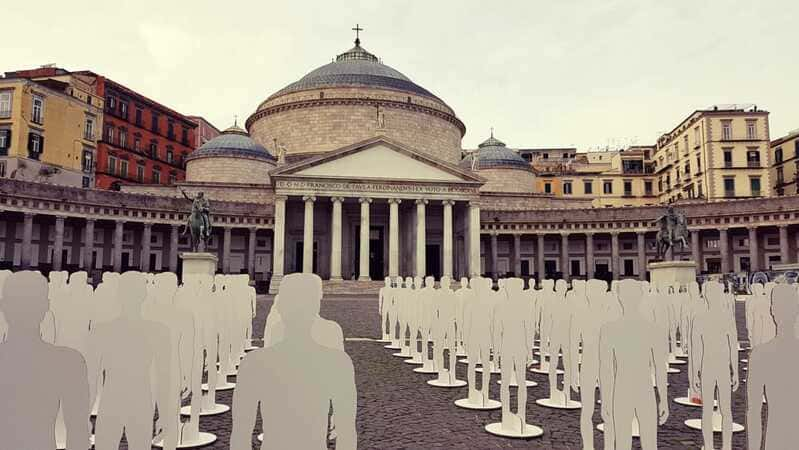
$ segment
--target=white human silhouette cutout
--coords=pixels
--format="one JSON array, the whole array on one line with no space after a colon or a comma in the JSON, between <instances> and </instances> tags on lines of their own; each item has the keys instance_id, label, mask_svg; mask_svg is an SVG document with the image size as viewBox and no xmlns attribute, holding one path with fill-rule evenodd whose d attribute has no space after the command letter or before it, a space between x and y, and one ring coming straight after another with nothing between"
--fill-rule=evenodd
<instances>
[{"instance_id":1,"label":"white human silhouette cutout","mask_svg":"<svg viewBox=\"0 0 799 450\"><path fill-rule=\"evenodd\" d=\"M407 304L410 353L412 357L404 361L409 364L419 365L423 364L423 348L426 353L427 349L427 339L422 336L423 314L424 308L422 291L425 288L422 277L414 277L414 288L410 293Z\"/></svg>"},{"instance_id":2,"label":"white human silhouette cutout","mask_svg":"<svg viewBox=\"0 0 799 450\"><path fill-rule=\"evenodd\" d=\"M529 438L543 434L543 428L526 424L527 385L524 381L531 352L533 333L528 312L529 305L523 292L524 282L521 278L503 279L502 288L508 300L500 301L495 309L494 328L494 352L501 357L501 376L502 380L500 391L502 414L501 422L489 424L484 428L490 433L504 436ZM519 380L517 392L516 413L511 412L510 389L511 385L514 380Z\"/></svg>"},{"instance_id":3,"label":"white human silhouette cutout","mask_svg":"<svg viewBox=\"0 0 799 450\"><path fill-rule=\"evenodd\" d=\"M433 328L433 340L434 364L437 369L438 378L427 382L428 384L439 387L458 387L466 385L466 381L457 379L456 370L456 349L458 345L458 340L456 324L456 294L451 290L449 277L443 276L440 282L440 288L437 292ZM449 365L445 368L444 361L444 349L448 350Z\"/></svg>"},{"instance_id":4,"label":"white human silhouette cutout","mask_svg":"<svg viewBox=\"0 0 799 450\"><path fill-rule=\"evenodd\" d=\"M469 305L469 301L472 297L468 282L468 278L462 277L460 280L459 290L455 291L456 307L455 317L457 338L457 349L456 356L466 356L466 352L463 343L463 339L464 319L466 311Z\"/></svg>"},{"instance_id":5,"label":"white human silhouette cutout","mask_svg":"<svg viewBox=\"0 0 799 450\"><path fill-rule=\"evenodd\" d=\"M770 309L770 299L767 294L765 286L759 283L755 283L751 287L753 295L747 302L746 310L748 316L751 309L751 325L747 327L750 335L750 345L754 347L771 340L776 334L776 327Z\"/></svg>"},{"instance_id":6,"label":"white human silhouette cutout","mask_svg":"<svg viewBox=\"0 0 799 450\"><path fill-rule=\"evenodd\" d=\"M625 450L632 448L632 422L638 418L641 449L657 449L657 425L665 423L668 417L665 360L667 351L661 338L662 332L655 329L657 325L646 319L641 310L643 284L637 280L626 279L614 284L622 310L621 317L602 326L600 333L600 390L602 397L601 411L606 433L606 448ZM651 374L654 366L659 403L656 399L652 387Z\"/></svg>"},{"instance_id":7,"label":"white human silhouette cutout","mask_svg":"<svg viewBox=\"0 0 799 450\"><path fill-rule=\"evenodd\" d=\"M403 340L400 335L404 338L404 330L400 334L400 316L402 307L402 303L405 297L405 287L403 287L403 277L397 277L395 281L395 287L392 288L390 301L382 306L386 309L387 330L389 342L384 348L396 350L401 350Z\"/></svg>"},{"instance_id":8,"label":"white human silhouette cutout","mask_svg":"<svg viewBox=\"0 0 799 450\"><path fill-rule=\"evenodd\" d=\"M381 318L381 332L382 338L378 341L387 343L391 342L391 338L388 324L390 313L393 307L393 292L392 281L390 277L385 277L385 285L381 287L378 293L378 312Z\"/></svg>"},{"instance_id":9,"label":"white human silhouette cutout","mask_svg":"<svg viewBox=\"0 0 799 450\"><path fill-rule=\"evenodd\" d=\"M264 442L261 448L326 448L326 428L331 403L337 419L337 431L336 448L353 449L357 447L357 434L355 426L356 404L356 392L353 364L345 352L318 344L313 337L312 328L318 316L322 291L321 279L313 274L290 274L282 280L279 292L281 297L280 312L283 329L283 337L272 346L250 352L242 361L238 373L238 385L234 392L233 427L230 446L231 450L252 449L251 438L257 411L260 407L264 431ZM319 377L319 368L324 368L325 376Z\"/></svg>"},{"instance_id":10,"label":"white human silhouette cutout","mask_svg":"<svg viewBox=\"0 0 799 450\"><path fill-rule=\"evenodd\" d=\"M551 356L550 349L553 331L555 310L558 308L557 301L558 295L555 291L555 280L545 279L540 283L542 288L538 293L537 307L538 311L538 320L540 356L540 366L531 370L537 373L550 375L550 362ZM557 356L554 364L556 376L564 372L557 368ZM553 384L550 388L550 394L554 394L553 389L557 390L557 384Z\"/></svg>"},{"instance_id":11,"label":"white human silhouette cutout","mask_svg":"<svg viewBox=\"0 0 799 450\"><path fill-rule=\"evenodd\" d=\"M470 409L498 409L501 405L499 401L489 399L489 386L491 371L487 370L482 371L482 385L480 391L476 387L476 365L479 361L483 361L486 367L491 359L491 346L493 315L493 303L490 279L479 277L471 278L470 284L474 297L466 311L466 315L464 319L464 343L468 358L467 374L469 389L467 398L458 400L454 403L458 406Z\"/></svg>"},{"instance_id":12,"label":"white human silhouette cutout","mask_svg":"<svg viewBox=\"0 0 799 450\"><path fill-rule=\"evenodd\" d=\"M434 287L435 283L434 277L429 276L424 279L425 286L419 292L419 321L421 352L421 359L422 367L415 368L413 372L422 373L437 373L438 371L434 363L434 359L430 359L429 347L429 343L432 336L434 317L437 313L436 308L438 292ZM407 363L415 363L415 360L406 360Z\"/></svg>"},{"instance_id":13,"label":"white human silhouette cutout","mask_svg":"<svg viewBox=\"0 0 799 450\"><path fill-rule=\"evenodd\" d=\"M742 427L733 425L731 406L731 392L738 390L738 385L737 332L733 323L729 318L727 297L723 290L723 284L716 282L708 282L705 295L708 308L696 316L692 332L691 348L693 364L695 388L701 392L702 403L702 417L698 424L696 419L685 421L689 427L702 430L705 448L713 448L713 428L719 428L722 433L722 449L728 450L732 448L732 431L743 431ZM718 411L714 406L714 396L717 401Z\"/></svg>"},{"instance_id":14,"label":"white human silhouette cutout","mask_svg":"<svg viewBox=\"0 0 799 450\"><path fill-rule=\"evenodd\" d=\"M412 347L415 348L416 344L416 338L411 330L411 325L412 317L416 309L416 286L412 277L406 277L405 282L405 286L400 295L398 311L399 334L400 350L392 355L403 358L409 358L413 357Z\"/></svg>"},{"instance_id":15,"label":"white human silhouette cutout","mask_svg":"<svg viewBox=\"0 0 799 450\"><path fill-rule=\"evenodd\" d=\"M54 330L51 334L51 336L45 337L44 329L47 328L46 320L50 317L50 328L54 328L54 324L52 324L52 316L49 310L48 310L42 322L41 328L43 339L47 342L52 343L54 338ZM8 325L0 308L0 342L5 341ZM4 284L7 279L12 273L10 270L0 270L0 297L1 297Z\"/></svg>"},{"instance_id":16,"label":"white human silhouette cutout","mask_svg":"<svg viewBox=\"0 0 799 450\"><path fill-rule=\"evenodd\" d=\"M574 368L577 364L576 348L571 348L574 343L571 338L572 310L566 300L567 286L565 280L560 279L555 282L555 291L544 290L546 303L544 311L546 320L542 321L546 328L547 342L542 339L541 352L542 361L549 354L548 372L549 384L549 398L535 400L538 405L561 409L580 409L581 403L570 399L571 384ZM558 364L560 358L563 364L564 384L563 390L558 389ZM585 294L583 290L580 294L583 298Z\"/></svg>"},{"instance_id":17,"label":"white human silhouette cutout","mask_svg":"<svg viewBox=\"0 0 799 450\"><path fill-rule=\"evenodd\" d=\"M799 314L799 297L795 288L787 284L778 284L770 291L771 315L776 327L776 334L774 338L753 348L750 354L747 388L747 420L749 449L761 449L764 442L766 449L782 449L793 448L796 440L795 423L795 411L799 401L799 390L796 385L796 375L799 370L799 363L796 357L799 352L799 339L794 332ZM762 401L763 395L768 400L767 424L764 428L762 421ZM765 427L765 443L762 437Z\"/></svg>"},{"instance_id":18,"label":"white human silhouette cutout","mask_svg":"<svg viewBox=\"0 0 799 450\"><path fill-rule=\"evenodd\" d=\"M169 329L163 325L143 318L141 308L146 295L147 283L145 276L139 272L126 272L119 277L117 296L121 304L121 316L109 322L100 324L92 334L90 349L94 357L90 359L94 367L89 367L90 392L93 401L100 381L103 385L103 395L99 405L95 431L95 446L96 450L117 449L124 430L129 449L151 449L155 396L151 384L151 369L159 379L169 379L171 375L171 347Z\"/></svg>"},{"instance_id":19,"label":"white human silhouette cutout","mask_svg":"<svg viewBox=\"0 0 799 450\"><path fill-rule=\"evenodd\" d=\"M8 324L5 342L0 343L0 367L4 368L0 373L0 407L3 412L0 422L0 449L51 449L56 447L54 432L57 414L62 412L66 429L65 438L68 448L80 449L89 448L89 414L90 406L86 364L82 355L74 349L53 345L44 341L41 336L40 325L48 309L48 282L39 272L21 271L6 277L0 296L0 307Z\"/></svg>"},{"instance_id":20,"label":"white human silhouette cutout","mask_svg":"<svg viewBox=\"0 0 799 450\"><path fill-rule=\"evenodd\" d=\"M218 361L215 379L216 383L216 391L233 389L236 384L227 380L228 375L235 375L235 365L239 362L240 352L234 349L234 343L237 336L234 330L236 328L233 309L234 302L231 293L232 280L230 276L222 274L217 274L214 279L215 291L213 297L212 309L216 327L217 341L217 356L211 355L214 361Z\"/></svg>"},{"instance_id":21,"label":"white human silhouette cutout","mask_svg":"<svg viewBox=\"0 0 799 450\"><path fill-rule=\"evenodd\" d=\"M582 406L580 421L580 429L584 450L593 449L594 438L592 418L595 410L594 406L597 387L599 383L599 365L600 351L599 347L600 331L606 317L603 304L607 295L607 284L604 280L592 279L585 282L585 302L574 302L576 330L573 337L582 345L581 362L579 369L579 387L572 381L572 387L580 393ZM577 283L578 279L572 283Z\"/></svg>"}]
</instances>

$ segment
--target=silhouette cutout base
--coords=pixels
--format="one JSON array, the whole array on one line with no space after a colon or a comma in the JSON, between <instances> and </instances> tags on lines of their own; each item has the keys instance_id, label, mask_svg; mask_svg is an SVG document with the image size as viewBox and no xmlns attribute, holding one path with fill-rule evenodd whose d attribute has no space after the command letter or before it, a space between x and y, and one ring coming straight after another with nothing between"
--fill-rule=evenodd
<instances>
[{"instance_id":1,"label":"silhouette cutout base","mask_svg":"<svg viewBox=\"0 0 799 450\"><path fill-rule=\"evenodd\" d=\"M422 357L417 357L415 356L404 360L405 364L418 365L422 365L424 364L421 358Z\"/></svg>"},{"instance_id":2,"label":"silhouette cutout base","mask_svg":"<svg viewBox=\"0 0 799 450\"><path fill-rule=\"evenodd\" d=\"M392 350L400 350L403 348L399 345L395 344L391 343L393 344L385 345L384 348Z\"/></svg>"},{"instance_id":3,"label":"silhouette cutout base","mask_svg":"<svg viewBox=\"0 0 799 450\"><path fill-rule=\"evenodd\" d=\"M466 351L462 347L458 347L456 354L456 357L466 357L467 355Z\"/></svg>"},{"instance_id":4,"label":"silhouette cutout base","mask_svg":"<svg viewBox=\"0 0 799 450\"><path fill-rule=\"evenodd\" d=\"M60 436L56 438L56 450L67 450L67 446L65 441L62 441L63 438L66 438L66 436L60 437L62 436ZM95 437L93 433L89 438L90 447L94 446L95 442Z\"/></svg>"},{"instance_id":5,"label":"silhouette cutout base","mask_svg":"<svg viewBox=\"0 0 799 450\"><path fill-rule=\"evenodd\" d=\"M744 358L743 358L739 360L741 361L739 362L744 363L748 363L748 359Z\"/></svg>"},{"instance_id":6,"label":"silhouette cutout base","mask_svg":"<svg viewBox=\"0 0 799 450\"><path fill-rule=\"evenodd\" d=\"M203 408L198 415L202 416L209 416L222 414L230 411L230 406L224 404L220 404L216 403L218 404L214 404L212 408L208 409ZM191 416L191 406L185 406L181 408L180 412L182 416Z\"/></svg>"},{"instance_id":7,"label":"silhouette cutout base","mask_svg":"<svg viewBox=\"0 0 799 450\"><path fill-rule=\"evenodd\" d=\"M211 433L205 432L199 432L198 438L191 440L187 439L183 439L177 444L176 448L192 448L201 447L209 445L213 443L217 440L217 436ZM163 440L153 441L152 447L163 448Z\"/></svg>"},{"instance_id":8,"label":"silhouette cutout base","mask_svg":"<svg viewBox=\"0 0 799 450\"><path fill-rule=\"evenodd\" d=\"M492 423L485 426L485 430L489 433L497 436L513 438L530 438L542 436L544 432L542 428L534 425L526 424L524 425L524 429L511 429L503 428L501 422L495 422L497 423Z\"/></svg>"},{"instance_id":9,"label":"silhouette cutout base","mask_svg":"<svg viewBox=\"0 0 799 450\"><path fill-rule=\"evenodd\" d=\"M403 358L412 358L414 357L408 349L402 349L402 351L395 353L392 354L392 356Z\"/></svg>"},{"instance_id":10,"label":"silhouette cutout base","mask_svg":"<svg viewBox=\"0 0 799 450\"><path fill-rule=\"evenodd\" d=\"M631 436L634 438L640 438L640 430L639 423L637 417L634 417L632 423L632 429ZM601 423L596 426L597 431L598 430L604 433L605 425L604 423Z\"/></svg>"},{"instance_id":11,"label":"silhouette cutout base","mask_svg":"<svg viewBox=\"0 0 799 450\"><path fill-rule=\"evenodd\" d=\"M490 370L492 374L497 374L501 373L501 371L499 367L492 361L490 364ZM481 373L484 371L483 367L482 366L480 367L476 367L475 370L476 372Z\"/></svg>"},{"instance_id":12,"label":"silhouette cutout base","mask_svg":"<svg viewBox=\"0 0 799 450\"><path fill-rule=\"evenodd\" d=\"M417 373L428 374L437 374L438 370L433 367L427 366L428 367L423 366L422 367L418 367L413 369L413 372ZM408 363L407 359L405 362Z\"/></svg>"},{"instance_id":13,"label":"silhouette cutout base","mask_svg":"<svg viewBox=\"0 0 799 450\"><path fill-rule=\"evenodd\" d=\"M546 407L556 409L580 409L582 405L579 401L568 399L568 401L564 392L560 391L555 391L555 397L537 399L536 404Z\"/></svg>"},{"instance_id":14,"label":"silhouette cutout base","mask_svg":"<svg viewBox=\"0 0 799 450\"><path fill-rule=\"evenodd\" d=\"M534 387L538 386L538 383L530 380L525 380L525 385L528 387ZM519 385L517 381L513 379L509 385L509 387L518 387ZM501 385L502 384L502 380L497 380L497 384Z\"/></svg>"},{"instance_id":15,"label":"silhouette cutout base","mask_svg":"<svg viewBox=\"0 0 799 450\"><path fill-rule=\"evenodd\" d=\"M237 384L232 382L226 381L225 383L217 385L216 387L216 391L233 390ZM208 384L204 382L201 386L202 390L207 392L209 390L208 388Z\"/></svg>"},{"instance_id":16,"label":"silhouette cutout base","mask_svg":"<svg viewBox=\"0 0 799 450\"><path fill-rule=\"evenodd\" d=\"M682 365L687 364L687 361L676 358L675 354L670 354L669 357L668 364L673 365Z\"/></svg>"},{"instance_id":17,"label":"silhouette cutout base","mask_svg":"<svg viewBox=\"0 0 799 450\"><path fill-rule=\"evenodd\" d=\"M485 404L479 403L474 403L469 400L469 398L465 398L454 401L455 405L462 408L476 410L492 410L501 408L501 404L498 400L489 399Z\"/></svg>"},{"instance_id":18,"label":"silhouette cutout base","mask_svg":"<svg viewBox=\"0 0 799 450\"><path fill-rule=\"evenodd\" d=\"M722 417L721 413L714 409L712 420L713 428L713 433L722 433ZM702 430L701 423L701 418L699 419L689 419L684 422L686 426L692 429L697 430ZM735 433L741 432L745 429L743 425L733 422L732 427L732 432Z\"/></svg>"},{"instance_id":19,"label":"silhouette cutout base","mask_svg":"<svg viewBox=\"0 0 799 450\"><path fill-rule=\"evenodd\" d=\"M670 374L677 374L682 372L679 369L670 367L667 369L667 373Z\"/></svg>"},{"instance_id":20,"label":"silhouette cutout base","mask_svg":"<svg viewBox=\"0 0 799 450\"><path fill-rule=\"evenodd\" d=\"M688 397L678 397L672 400L678 404L683 406L696 407L701 407L704 405L700 402L696 402L692 401L693 400ZM714 406L717 406L717 402L718 401L714 400Z\"/></svg>"},{"instance_id":21,"label":"silhouette cutout base","mask_svg":"<svg viewBox=\"0 0 799 450\"><path fill-rule=\"evenodd\" d=\"M456 379L451 381L447 380L442 380L437 378L433 380L428 380L427 383L428 384L435 387L450 388L462 387L468 384L465 380L460 380Z\"/></svg>"}]
</instances>

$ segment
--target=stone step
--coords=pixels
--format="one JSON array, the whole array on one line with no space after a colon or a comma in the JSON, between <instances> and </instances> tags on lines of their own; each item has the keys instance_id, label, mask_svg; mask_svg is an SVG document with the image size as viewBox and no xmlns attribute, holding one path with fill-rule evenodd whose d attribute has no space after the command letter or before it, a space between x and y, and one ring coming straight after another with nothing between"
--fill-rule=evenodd
<instances>
[{"instance_id":1,"label":"stone step","mask_svg":"<svg viewBox=\"0 0 799 450\"><path fill-rule=\"evenodd\" d=\"M378 295L379 289L385 285L384 281L368 281L346 280L323 280L323 295Z\"/></svg>"}]
</instances>

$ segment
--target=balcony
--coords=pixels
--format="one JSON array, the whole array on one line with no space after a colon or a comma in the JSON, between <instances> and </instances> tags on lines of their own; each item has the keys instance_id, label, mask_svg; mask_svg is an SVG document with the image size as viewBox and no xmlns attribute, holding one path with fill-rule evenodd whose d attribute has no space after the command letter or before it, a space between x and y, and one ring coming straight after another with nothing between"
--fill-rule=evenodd
<instances>
[{"instance_id":1,"label":"balcony","mask_svg":"<svg viewBox=\"0 0 799 450\"><path fill-rule=\"evenodd\" d=\"M724 164L724 168L732 168L733 166L733 165L732 161L726 161L725 159Z\"/></svg>"},{"instance_id":2,"label":"balcony","mask_svg":"<svg viewBox=\"0 0 799 450\"><path fill-rule=\"evenodd\" d=\"M83 137L86 140L91 141L95 141L95 136L93 132L84 132Z\"/></svg>"},{"instance_id":3,"label":"balcony","mask_svg":"<svg viewBox=\"0 0 799 450\"><path fill-rule=\"evenodd\" d=\"M750 168L761 168L761 164L759 160L755 161L747 161L747 166Z\"/></svg>"},{"instance_id":4,"label":"balcony","mask_svg":"<svg viewBox=\"0 0 799 450\"><path fill-rule=\"evenodd\" d=\"M9 109L3 109L5 110L0 110L0 119L7 119L11 117L11 110Z\"/></svg>"}]
</instances>

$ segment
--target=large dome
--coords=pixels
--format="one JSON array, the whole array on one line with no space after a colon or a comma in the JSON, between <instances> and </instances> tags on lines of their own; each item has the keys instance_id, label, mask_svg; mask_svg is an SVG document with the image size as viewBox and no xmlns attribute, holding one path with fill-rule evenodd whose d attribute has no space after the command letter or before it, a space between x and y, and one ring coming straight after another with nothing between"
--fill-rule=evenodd
<instances>
[{"instance_id":1,"label":"large dome","mask_svg":"<svg viewBox=\"0 0 799 450\"><path fill-rule=\"evenodd\" d=\"M356 39L355 46L337 56L334 61L313 70L298 80L269 96L247 120L246 126L254 140L275 154L284 150L288 163L341 148L379 136L384 136L426 155L454 164L460 162L461 140L465 132L465 126L446 103L399 71L382 63L380 58L363 48Z\"/></svg>"},{"instance_id":2,"label":"large dome","mask_svg":"<svg viewBox=\"0 0 799 450\"><path fill-rule=\"evenodd\" d=\"M267 100L292 92L336 86L360 86L379 87L410 92L420 95L428 96L437 100L442 101L427 90L416 84L400 72L380 62L379 58L362 48L357 41L355 47L337 56L335 61L315 69L297 81L287 86L271 96Z\"/></svg>"},{"instance_id":3,"label":"large dome","mask_svg":"<svg viewBox=\"0 0 799 450\"><path fill-rule=\"evenodd\" d=\"M460 163L461 167L473 170L487 181L481 188L481 192L531 193L535 192L536 175L534 169L516 151L507 147L505 143L494 137L492 132L491 136L479 145L477 150L469 153Z\"/></svg>"},{"instance_id":4,"label":"large dome","mask_svg":"<svg viewBox=\"0 0 799 450\"><path fill-rule=\"evenodd\" d=\"M190 182L221 183L250 184L270 184L268 172L275 167L276 163L275 157L268 152L264 147L250 138L247 132L234 124L219 135L205 143L186 158L186 180Z\"/></svg>"}]
</instances>

